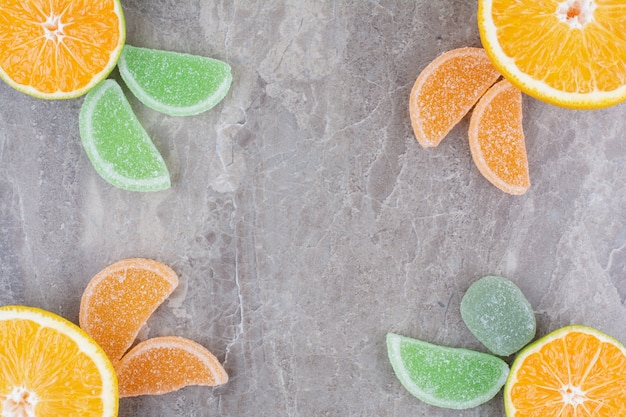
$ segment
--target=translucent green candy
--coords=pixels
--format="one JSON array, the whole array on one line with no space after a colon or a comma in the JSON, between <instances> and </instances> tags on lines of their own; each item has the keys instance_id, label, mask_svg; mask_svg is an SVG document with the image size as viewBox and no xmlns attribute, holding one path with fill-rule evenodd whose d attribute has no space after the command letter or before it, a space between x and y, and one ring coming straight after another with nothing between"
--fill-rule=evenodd
<instances>
[{"instance_id":1,"label":"translucent green candy","mask_svg":"<svg viewBox=\"0 0 626 417\"><path fill-rule=\"evenodd\" d=\"M222 61L206 57L188 54L137 47L126 45L118 62L118 67L123 80L134 95L147 106L157 111L174 116L183 116L194 115L210 109L222 100L226 96L232 82L231 66Z\"/></svg>"},{"instance_id":2,"label":"translucent green candy","mask_svg":"<svg viewBox=\"0 0 626 417\"><path fill-rule=\"evenodd\" d=\"M429 404L444 408L463 409L477 406L493 398L503 386L509 373L509 367L503 360L492 355L465 349L440 346L396 334L388 333L387 339L388 356L395 373L402 384L412 395Z\"/></svg>"},{"instance_id":3,"label":"translucent green candy","mask_svg":"<svg viewBox=\"0 0 626 417\"><path fill-rule=\"evenodd\" d=\"M137 191L156 191L170 188L170 177L165 162L136 117L120 86L113 80L109 79L102 82L88 93L81 108L79 119L80 134L83 146L92 164L101 177L113 185L123 189Z\"/></svg>"},{"instance_id":4,"label":"translucent green candy","mask_svg":"<svg viewBox=\"0 0 626 417\"><path fill-rule=\"evenodd\" d=\"M495 276L486 276L472 284L462 299L460 309L463 320L469 329L481 343L496 355L508 356L518 351L533 339L536 329L536 321L532 307L519 288L509 280L503 277Z\"/></svg>"}]
</instances>

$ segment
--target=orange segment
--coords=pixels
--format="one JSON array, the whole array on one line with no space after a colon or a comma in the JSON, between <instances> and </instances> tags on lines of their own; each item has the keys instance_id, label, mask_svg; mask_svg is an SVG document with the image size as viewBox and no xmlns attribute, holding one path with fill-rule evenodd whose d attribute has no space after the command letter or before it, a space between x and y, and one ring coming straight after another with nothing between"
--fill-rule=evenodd
<instances>
[{"instance_id":1,"label":"orange segment","mask_svg":"<svg viewBox=\"0 0 626 417\"><path fill-rule=\"evenodd\" d=\"M490 86L501 76L492 64L482 48L460 48L445 53L430 63L419 75L410 93L409 109L412 125L417 141L424 147L436 147L440 142L459 121L463 118Z\"/></svg>"},{"instance_id":2,"label":"orange segment","mask_svg":"<svg viewBox=\"0 0 626 417\"><path fill-rule=\"evenodd\" d=\"M502 80L489 89L477 104L472 113L468 135L472 157L475 164L483 176L501 190L511 194L523 194L530 186L528 166L522 122L522 99L521 92L506 80Z\"/></svg>"},{"instance_id":3,"label":"orange segment","mask_svg":"<svg viewBox=\"0 0 626 417\"><path fill-rule=\"evenodd\" d=\"M604 107L626 100L626 18L626 3L622 0L479 0L478 21L482 43L498 70L515 85L526 93L550 103L567 107L586 109Z\"/></svg>"},{"instance_id":4,"label":"orange segment","mask_svg":"<svg viewBox=\"0 0 626 417\"><path fill-rule=\"evenodd\" d=\"M620 342L592 328L574 325L563 328L552 333L539 340L522 351L515 360L504 391L506 417L565 416L588 416L603 417L623 415L626 405L626 350Z\"/></svg>"},{"instance_id":5,"label":"orange segment","mask_svg":"<svg viewBox=\"0 0 626 417\"><path fill-rule=\"evenodd\" d=\"M20 306L0 307L0 414L4 417L42 417L46 416L65 417L75 416L90 417L113 417L117 415L118 405L117 380L113 367L103 350L78 326L52 313L35 308Z\"/></svg>"},{"instance_id":6,"label":"orange segment","mask_svg":"<svg viewBox=\"0 0 626 417\"><path fill-rule=\"evenodd\" d=\"M119 392L121 397L144 395L154 395L168 393L190 385L197 385L214 386L223 384L228 381L228 375L215 356L201 345L188 339L174 336L168 336L149 339L138 344L129 351L116 366L119 382Z\"/></svg>"},{"instance_id":7,"label":"orange segment","mask_svg":"<svg viewBox=\"0 0 626 417\"><path fill-rule=\"evenodd\" d=\"M125 25L121 6L118 0L4 0L0 10L0 77L13 87L23 92L42 98L55 99L75 97L85 93L108 75L115 66L122 50L125 39Z\"/></svg>"},{"instance_id":8,"label":"orange segment","mask_svg":"<svg viewBox=\"0 0 626 417\"><path fill-rule=\"evenodd\" d=\"M169 267L155 260L139 258L131 258L114 263L97 274L89 283L82 296L79 317L80 326L100 344L113 363L117 362L132 344L141 328L156 309L172 292L178 284L176 273Z\"/></svg>"}]
</instances>

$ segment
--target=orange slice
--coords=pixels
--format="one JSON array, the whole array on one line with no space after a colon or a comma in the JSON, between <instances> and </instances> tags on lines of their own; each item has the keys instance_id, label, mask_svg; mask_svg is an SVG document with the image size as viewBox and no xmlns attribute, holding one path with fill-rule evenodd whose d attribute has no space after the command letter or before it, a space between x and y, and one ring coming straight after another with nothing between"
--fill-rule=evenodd
<instances>
[{"instance_id":1,"label":"orange slice","mask_svg":"<svg viewBox=\"0 0 626 417\"><path fill-rule=\"evenodd\" d=\"M418 142L424 147L435 147L468 112L485 92L500 76L483 49L467 47L448 51L431 62L419 75L411 91L409 103L409 112L414 133Z\"/></svg>"},{"instance_id":2,"label":"orange slice","mask_svg":"<svg viewBox=\"0 0 626 417\"><path fill-rule=\"evenodd\" d=\"M138 344L129 351L116 366L116 370L119 380L119 391L120 397L124 397L144 395L157 395L175 391L186 386L193 385L216 386L228 382L228 375L216 357L209 351L201 345L188 339L175 336L167 336L149 339Z\"/></svg>"},{"instance_id":3,"label":"orange slice","mask_svg":"<svg viewBox=\"0 0 626 417\"><path fill-rule=\"evenodd\" d=\"M62 99L76 97L85 93L106 77L114 68L121 53L125 40L125 24L122 10L119 0L3 0L0 9L0 77L13 87L23 92L37 97L49 99Z\"/></svg>"},{"instance_id":4,"label":"orange slice","mask_svg":"<svg viewBox=\"0 0 626 417\"><path fill-rule=\"evenodd\" d=\"M113 366L97 343L76 325L52 313L35 308L22 306L9 306L0 308L0 414L4 417L42 417L46 416L65 417L75 416L90 417L117 417L118 406L117 379Z\"/></svg>"},{"instance_id":5,"label":"orange slice","mask_svg":"<svg viewBox=\"0 0 626 417\"><path fill-rule=\"evenodd\" d=\"M115 365L132 344L141 328L156 309L172 292L178 284L177 275L171 268L155 260L139 258L131 258L114 263L101 271L90 281L82 296L79 317L80 326L101 346Z\"/></svg>"},{"instance_id":6,"label":"orange slice","mask_svg":"<svg viewBox=\"0 0 626 417\"><path fill-rule=\"evenodd\" d=\"M623 416L626 409L626 350L621 343L597 330L585 326L573 325L557 330L525 348L514 361L504 391L505 409L507 417L561 416L566 417L582 416L609 417Z\"/></svg>"},{"instance_id":7,"label":"orange slice","mask_svg":"<svg viewBox=\"0 0 626 417\"><path fill-rule=\"evenodd\" d=\"M482 175L498 188L505 192L518 195L524 193L530 186L529 173L522 122L522 101L521 92L506 80L502 80L489 89L476 105L472 113L469 130L469 143L473 160Z\"/></svg>"},{"instance_id":8,"label":"orange slice","mask_svg":"<svg viewBox=\"0 0 626 417\"><path fill-rule=\"evenodd\" d=\"M609 106L626 100L626 2L622 0L478 0L478 24L483 45L499 71L523 92L550 103L575 109L589 109Z\"/></svg>"}]
</instances>

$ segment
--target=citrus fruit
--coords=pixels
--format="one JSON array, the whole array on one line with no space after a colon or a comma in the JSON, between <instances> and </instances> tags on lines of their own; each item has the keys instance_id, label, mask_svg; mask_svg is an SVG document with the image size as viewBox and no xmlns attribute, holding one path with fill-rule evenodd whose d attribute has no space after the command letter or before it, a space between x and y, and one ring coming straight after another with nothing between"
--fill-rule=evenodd
<instances>
[{"instance_id":1,"label":"citrus fruit","mask_svg":"<svg viewBox=\"0 0 626 417\"><path fill-rule=\"evenodd\" d=\"M472 112L468 134L471 153L474 162L481 174L494 185L505 192L517 195L525 193L530 186L528 165L522 121L522 101L521 92L506 80L501 80L489 89L476 105Z\"/></svg>"},{"instance_id":2,"label":"citrus fruit","mask_svg":"<svg viewBox=\"0 0 626 417\"><path fill-rule=\"evenodd\" d=\"M175 52L143 48L126 45L122 53L118 64L120 73L127 86L140 101L150 108L172 116L185 116L194 115L208 110L213 107L223 99L229 90L232 80L231 68L229 64L219 60L201 56Z\"/></svg>"},{"instance_id":3,"label":"citrus fruit","mask_svg":"<svg viewBox=\"0 0 626 417\"><path fill-rule=\"evenodd\" d=\"M79 121L81 140L87 155L95 169L104 180L119 188L135 191L157 191L169 188L171 184L168 169L161 155L136 117L120 86L113 79L104 81L87 94L80 110Z\"/></svg>"},{"instance_id":4,"label":"citrus fruit","mask_svg":"<svg viewBox=\"0 0 626 417\"><path fill-rule=\"evenodd\" d=\"M118 405L117 379L113 366L102 349L79 327L55 314L35 308L22 306L5 306L0 309L0 414L4 417L82 416L87 417L113 417L117 415Z\"/></svg>"},{"instance_id":5,"label":"citrus fruit","mask_svg":"<svg viewBox=\"0 0 626 417\"><path fill-rule=\"evenodd\" d=\"M477 406L493 398L505 383L509 369L508 365L499 358L489 354L465 349L440 346L396 334L388 333L387 339L388 356L394 371L403 386L413 395L426 403L440 407L456 409L464 409Z\"/></svg>"},{"instance_id":6,"label":"citrus fruit","mask_svg":"<svg viewBox=\"0 0 626 417\"><path fill-rule=\"evenodd\" d=\"M474 336L494 354L502 356L508 356L518 351L529 343L535 335L536 327L536 320L532 307L520 289L511 281L501 276L485 276L473 283L468 289L461 300L460 309L462 319Z\"/></svg>"},{"instance_id":7,"label":"citrus fruit","mask_svg":"<svg viewBox=\"0 0 626 417\"><path fill-rule=\"evenodd\" d=\"M83 293L80 306L79 321L80 325L104 350L114 365L131 346L141 328L156 309L172 292L178 284L177 275L171 268L155 260L139 258L131 258L119 261L105 268L92 278Z\"/></svg>"},{"instance_id":8,"label":"citrus fruit","mask_svg":"<svg viewBox=\"0 0 626 417\"><path fill-rule=\"evenodd\" d=\"M468 112L485 92L500 76L483 49L466 47L449 51L441 55L429 64L419 75L411 91L409 102L409 112L414 133L418 142L424 147L435 147Z\"/></svg>"},{"instance_id":9,"label":"citrus fruit","mask_svg":"<svg viewBox=\"0 0 626 417\"><path fill-rule=\"evenodd\" d=\"M499 71L523 92L552 104L578 109L588 109L608 106L626 100L626 6L624 0L479 0L478 23L483 46Z\"/></svg>"},{"instance_id":10,"label":"citrus fruit","mask_svg":"<svg viewBox=\"0 0 626 417\"><path fill-rule=\"evenodd\" d=\"M595 329L579 325L570 325L555 331L533 343L520 352L512 365L510 374L504 390L505 408L507 417L563 416L577 416L612 417L623 416L626 409L626 350L620 342Z\"/></svg>"},{"instance_id":11,"label":"citrus fruit","mask_svg":"<svg viewBox=\"0 0 626 417\"><path fill-rule=\"evenodd\" d=\"M122 9L119 0L3 0L0 9L0 77L17 90L37 97L49 99L65 99L79 96L87 92L101 81L114 69L125 42L125 24Z\"/></svg>"},{"instance_id":12,"label":"citrus fruit","mask_svg":"<svg viewBox=\"0 0 626 417\"><path fill-rule=\"evenodd\" d=\"M200 344L185 338L174 336L165 336L149 339L138 344L129 351L116 366L116 370L119 380L119 392L121 397L144 395L157 395L175 391L186 386L195 385L216 386L228 382L228 376L221 364L213 354Z\"/></svg>"}]
</instances>

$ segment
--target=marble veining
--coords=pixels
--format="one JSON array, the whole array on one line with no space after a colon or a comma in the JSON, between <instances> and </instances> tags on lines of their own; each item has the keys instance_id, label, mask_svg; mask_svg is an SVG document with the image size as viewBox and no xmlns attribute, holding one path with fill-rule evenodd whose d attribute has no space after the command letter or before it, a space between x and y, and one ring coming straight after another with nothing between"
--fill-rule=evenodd
<instances>
[{"instance_id":1,"label":"marble veining","mask_svg":"<svg viewBox=\"0 0 626 417\"><path fill-rule=\"evenodd\" d=\"M172 189L147 195L112 188L96 174L79 143L78 114L83 99L53 102L34 99L0 84L0 304L28 304L51 310L77 322L80 295L92 275L116 260L136 256L155 258L170 265L180 275L181 285L141 331L141 338L175 334L195 339L219 356L232 379L219 388L190 387L168 395L120 400L120 416L417 416L470 417L504 415L501 396L475 409L460 411L437 409L410 396L395 378L386 357L385 334L391 331L431 342L486 351L463 324L458 307L463 293L475 279L488 274L502 274L518 284L536 311L539 336L568 323L588 324L626 342L626 187L625 105L594 111L571 111L524 97L524 122L532 185L524 196L507 196L489 184L473 166L467 141L468 118L464 119L437 148L424 150L414 140L407 111L407 97L418 73L436 56L456 47L481 45L476 24L476 2L459 0L339 1L291 1L123 0L129 44L205 55L228 61L233 66L233 88L219 106L198 116L175 118L156 113L131 98L132 107L164 157L172 176Z\"/></svg>"}]
</instances>

